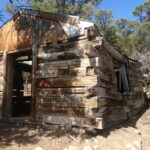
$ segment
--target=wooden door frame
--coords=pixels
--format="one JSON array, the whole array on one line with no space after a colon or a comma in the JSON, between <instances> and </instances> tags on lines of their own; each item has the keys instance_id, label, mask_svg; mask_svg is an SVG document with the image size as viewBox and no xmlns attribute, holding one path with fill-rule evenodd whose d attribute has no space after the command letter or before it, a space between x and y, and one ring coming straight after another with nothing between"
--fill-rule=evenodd
<instances>
[{"instance_id":1,"label":"wooden door frame","mask_svg":"<svg viewBox=\"0 0 150 150\"><path fill-rule=\"evenodd\" d=\"M13 80L11 76L12 76L12 65L11 67L13 60L13 56L16 54L20 54L20 55L24 53L29 52L30 54L30 51L32 56L32 48L26 48L28 49L17 50L6 52L3 53L3 58L4 74L4 81L3 98L3 103L2 116L4 120L10 120L12 117L12 82ZM33 114L32 110L35 110L32 107L35 107L33 106L32 105L33 98L31 94L32 99L31 97L31 101L31 110L30 117L32 117L31 113L32 114ZM32 89L31 90L32 92Z\"/></svg>"}]
</instances>

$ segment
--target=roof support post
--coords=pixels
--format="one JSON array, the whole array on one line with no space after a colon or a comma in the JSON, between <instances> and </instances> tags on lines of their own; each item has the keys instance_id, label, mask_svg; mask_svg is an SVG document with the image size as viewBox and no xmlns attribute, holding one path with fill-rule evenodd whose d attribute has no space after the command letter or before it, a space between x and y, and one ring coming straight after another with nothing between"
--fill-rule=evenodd
<instances>
[{"instance_id":1,"label":"roof support post","mask_svg":"<svg viewBox=\"0 0 150 150\"><path fill-rule=\"evenodd\" d=\"M7 54L5 51L3 54L3 85L2 100L2 108L1 112L2 110L1 115L0 117L3 118L5 117L5 112L6 104L6 100L7 86L7 70L6 72L7 68Z\"/></svg>"},{"instance_id":2,"label":"roof support post","mask_svg":"<svg viewBox=\"0 0 150 150\"><path fill-rule=\"evenodd\" d=\"M34 31L34 36L33 34L34 38L34 43L32 49L32 91L31 89L32 97L32 101L31 106L32 104L31 110L32 108L31 112L31 116L33 120L36 120L36 78L37 62L37 54L38 48L39 32L39 25L38 20L35 16L35 23L33 31Z\"/></svg>"}]
</instances>

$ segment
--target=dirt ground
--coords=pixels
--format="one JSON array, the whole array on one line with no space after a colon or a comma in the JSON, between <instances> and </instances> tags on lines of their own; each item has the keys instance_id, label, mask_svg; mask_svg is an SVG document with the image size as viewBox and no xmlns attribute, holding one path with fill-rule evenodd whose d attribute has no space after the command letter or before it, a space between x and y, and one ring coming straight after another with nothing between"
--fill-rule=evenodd
<instances>
[{"instance_id":1,"label":"dirt ground","mask_svg":"<svg viewBox=\"0 0 150 150\"><path fill-rule=\"evenodd\" d=\"M79 128L73 127L74 128L55 126L57 125L49 126L40 126L18 123L0 122L0 150L150 150L150 109L146 111L141 115L127 122L109 129L105 131L98 131L90 129L87 130Z\"/></svg>"}]
</instances>

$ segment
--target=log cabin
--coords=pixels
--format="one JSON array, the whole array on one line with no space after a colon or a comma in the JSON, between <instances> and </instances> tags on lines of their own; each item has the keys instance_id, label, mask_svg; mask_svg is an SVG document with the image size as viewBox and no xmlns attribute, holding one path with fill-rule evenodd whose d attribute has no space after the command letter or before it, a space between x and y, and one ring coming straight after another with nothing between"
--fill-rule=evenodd
<instances>
[{"instance_id":1,"label":"log cabin","mask_svg":"<svg viewBox=\"0 0 150 150\"><path fill-rule=\"evenodd\" d=\"M3 25L0 29L0 69L0 115L1 119L9 120L13 118L23 118L28 116L34 121L52 124L56 124L97 128L98 129L104 129L112 125L133 117L136 113L140 112L144 108L143 83L142 74L140 70L140 63L137 61L129 58L125 55L115 49L100 36L99 31L94 23L80 19L79 17L62 15L27 9L22 9Z\"/></svg>"}]
</instances>

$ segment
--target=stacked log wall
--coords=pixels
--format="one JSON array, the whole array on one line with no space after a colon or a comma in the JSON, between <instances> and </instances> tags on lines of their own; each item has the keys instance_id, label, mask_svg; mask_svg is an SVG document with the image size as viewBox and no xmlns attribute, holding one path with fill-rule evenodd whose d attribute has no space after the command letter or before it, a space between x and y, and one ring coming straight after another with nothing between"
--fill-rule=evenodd
<instances>
[{"instance_id":1,"label":"stacked log wall","mask_svg":"<svg viewBox=\"0 0 150 150\"><path fill-rule=\"evenodd\" d=\"M131 107L132 111L132 115L134 115L141 111L144 107L144 102L145 102L144 98L144 94L143 90L144 82L142 73L140 69L141 65L139 62L133 60L129 60L128 65L128 76L130 88L130 92L125 95L124 98L125 100L126 98L127 104L128 105Z\"/></svg>"},{"instance_id":2,"label":"stacked log wall","mask_svg":"<svg viewBox=\"0 0 150 150\"><path fill-rule=\"evenodd\" d=\"M37 95L36 104L36 115L38 120L42 120L46 122L60 124L69 124L85 126L99 126L97 120L101 122L100 124L100 128L103 128L127 119L132 116L137 109L139 110L143 104L142 85L140 82L141 77L138 63L135 63L135 68L132 64L130 60L129 65L129 72L128 72L130 87L130 91L122 93L118 91L117 86L117 79L114 67L114 60L112 57L104 47L101 38L97 37L90 40L88 39L84 39L77 41L55 45L46 46L42 46L38 48L38 61L36 75L36 97ZM137 69L138 72L133 72ZM133 81L136 79L137 83ZM83 120L79 120L80 117ZM124 63L122 61L122 66Z\"/></svg>"},{"instance_id":3,"label":"stacked log wall","mask_svg":"<svg viewBox=\"0 0 150 150\"><path fill-rule=\"evenodd\" d=\"M100 96L107 97L106 90L104 89L112 89L113 84L111 83L111 79L110 75L109 70L112 70L111 58L101 47L102 42L100 38L95 38L91 40L86 39L48 47L40 47L38 51L38 68L36 73L37 89L37 95L36 106L37 118L43 119L49 116L64 116L84 118L92 120L96 118L102 118L103 114L105 110L104 106L100 106L102 97ZM104 63L106 64L109 59L110 61L110 65L103 65ZM100 48L96 48L97 45Z\"/></svg>"}]
</instances>

